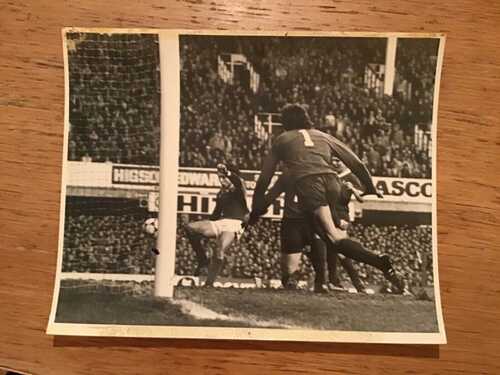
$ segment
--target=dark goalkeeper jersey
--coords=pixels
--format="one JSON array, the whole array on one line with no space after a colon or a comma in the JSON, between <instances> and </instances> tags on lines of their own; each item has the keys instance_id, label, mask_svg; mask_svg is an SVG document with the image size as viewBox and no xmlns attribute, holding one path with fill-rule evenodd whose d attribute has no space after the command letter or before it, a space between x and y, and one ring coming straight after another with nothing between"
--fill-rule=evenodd
<instances>
[{"instance_id":1,"label":"dark goalkeeper jersey","mask_svg":"<svg viewBox=\"0 0 500 375\"><path fill-rule=\"evenodd\" d=\"M292 184L304 177L312 175L329 174L336 174L331 164L332 157L337 157L344 163L361 182L364 185L366 194L374 194L376 190L370 175L363 163L359 159L349 148L337 139L328 134L315 129L300 129L287 131L283 133L277 138L273 144L272 151L276 158L284 163Z\"/></svg>"},{"instance_id":2,"label":"dark goalkeeper jersey","mask_svg":"<svg viewBox=\"0 0 500 375\"><path fill-rule=\"evenodd\" d=\"M216 206L210 218L212 220L216 220L225 218L228 219L235 219L245 221L249 212L246 200L246 190L242 179L236 175L231 173L228 177L235 189L227 190L221 189L218 193L216 199Z\"/></svg>"}]
</instances>

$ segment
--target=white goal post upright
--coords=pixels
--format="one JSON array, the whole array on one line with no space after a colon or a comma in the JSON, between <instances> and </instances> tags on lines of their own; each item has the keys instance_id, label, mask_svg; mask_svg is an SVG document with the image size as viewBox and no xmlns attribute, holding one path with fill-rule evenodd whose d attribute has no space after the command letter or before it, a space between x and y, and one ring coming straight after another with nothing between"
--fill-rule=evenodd
<instances>
[{"instance_id":1,"label":"white goal post upright","mask_svg":"<svg viewBox=\"0 0 500 375\"><path fill-rule=\"evenodd\" d=\"M160 253L156 258L154 295L160 297L172 297L174 288L173 282L175 270L176 229L177 223L177 191L179 148L180 112L180 74L179 37L177 33L165 31L159 33L159 46L161 89L161 132L160 155L160 192L159 215L159 232L157 245Z\"/></svg>"},{"instance_id":2,"label":"white goal post upright","mask_svg":"<svg viewBox=\"0 0 500 375\"><path fill-rule=\"evenodd\" d=\"M398 38L394 36L387 37L387 41L385 63L384 88L384 94L390 96L394 95L393 94L394 85L396 70L395 66L396 58L397 44Z\"/></svg>"}]
</instances>

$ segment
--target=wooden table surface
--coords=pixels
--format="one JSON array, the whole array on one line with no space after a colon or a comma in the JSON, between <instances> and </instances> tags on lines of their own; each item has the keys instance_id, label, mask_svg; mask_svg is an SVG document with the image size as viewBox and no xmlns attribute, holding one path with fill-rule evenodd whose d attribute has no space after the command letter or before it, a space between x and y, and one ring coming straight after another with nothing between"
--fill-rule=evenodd
<instances>
[{"instance_id":1,"label":"wooden table surface","mask_svg":"<svg viewBox=\"0 0 500 375\"><path fill-rule=\"evenodd\" d=\"M260 1L161 0L121 1L29 1L1 0L0 17L0 245L1 249L0 298L0 365L41 374L165 374L204 373L237 374L316 373L393 374L451 373L500 374L500 286L498 270L500 266L499 226L500 138L499 112L500 106L500 1L367 1ZM54 338L44 334L51 302L56 261L63 130L63 100L64 96L61 30L62 26L103 27L211 28L232 29L445 32L447 36L439 109L438 143L438 203L439 263L442 299L449 344L444 346L367 345L173 340Z\"/></svg>"}]
</instances>

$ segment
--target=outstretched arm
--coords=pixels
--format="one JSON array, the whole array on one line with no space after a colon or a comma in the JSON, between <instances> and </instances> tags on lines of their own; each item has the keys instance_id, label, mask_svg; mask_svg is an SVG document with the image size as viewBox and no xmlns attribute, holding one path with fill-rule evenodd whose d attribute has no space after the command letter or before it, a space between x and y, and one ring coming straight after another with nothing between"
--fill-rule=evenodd
<instances>
[{"instance_id":1,"label":"outstretched arm","mask_svg":"<svg viewBox=\"0 0 500 375\"><path fill-rule=\"evenodd\" d=\"M363 203L364 201L361 195L362 193L355 188L351 182L346 182L345 184L347 189L352 193L358 202Z\"/></svg>"},{"instance_id":2,"label":"outstretched arm","mask_svg":"<svg viewBox=\"0 0 500 375\"><path fill-rule=\"evenodd\" d=\"M230 171L225 164L221 163L217 165L217 169L218 173L222 174L228 178L231 182L235 188L239 195L242 205L247 209L248 209L246 201L246 189L244 181L239 175L234 172Z\"/></svg>"},{"instance_id":3,"label":"outstretched arm","mask_svg":"<svg viewBox=\"0 0 500 375\"><path fill-rule=\"evenodd\" d=\"M263 215L267 210L270 205L284 192L285 188L285 178L282 174L267 192L264 197L263 202L263 207L253 207L252 213L259 216Z\"/></svg>"},{"instance_id":4,"label":"outstretched arm","mask_svg":"<svg viewBox=\"0 0 500 375\"><path fill-rule=\"evenodd\" d=\"M226 174L227 177L235 187L237 190L245 192L244 191L244 187L242 179L237 175L228 170Z\"/></svg>"},{"instance_id":5,"label":"outstretched arm","mask_svg":"<svg viewBox=\"0 0 500 375\"><path fill-rule=\"evenodd\" d=\"M329 135L329 139L332 150L337 157L344 163L359 180L364 185L365 189L363 195L367 195L372 194L377 195L380 199L382 196L377 190L373 182L372 177L363 162L344 144L335 138Z\"/></svg>"},{"instance_id":6,"label":"outstretched arm","mask_svg":"<svg viewBox=\"0 0 500 375\"><path fill-rule=\"evenodd\" d=\"M261 211L265 206L265 193L268 187L275 172L278 162L277 158L272 151L266 157L264 160L262 169L259 178L257 182L252 203L252 209L256 211Z\"/></svg>"}]
</instances>

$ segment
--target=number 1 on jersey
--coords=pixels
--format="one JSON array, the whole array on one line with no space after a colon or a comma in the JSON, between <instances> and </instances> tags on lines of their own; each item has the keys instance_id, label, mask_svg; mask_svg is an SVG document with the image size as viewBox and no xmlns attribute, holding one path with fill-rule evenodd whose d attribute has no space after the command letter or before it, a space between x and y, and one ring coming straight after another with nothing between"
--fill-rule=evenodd
<instances>
[{"instance_id":1,"label":"number 1 on jersey","mask_svg":"<svg viewBox=\"0 0 500 375\"><path fill-rule=\"evenodd\" d=\"M314 145L314 144L307 130L305 129L300 129L299 131L302 135L304 138L304 145L307 147L313 147Z\"/></svg>"}]
</instances>

